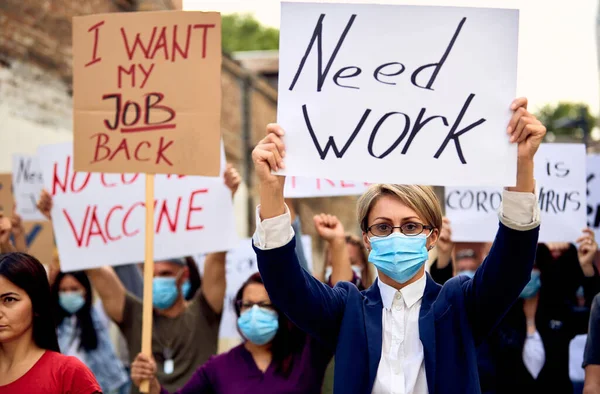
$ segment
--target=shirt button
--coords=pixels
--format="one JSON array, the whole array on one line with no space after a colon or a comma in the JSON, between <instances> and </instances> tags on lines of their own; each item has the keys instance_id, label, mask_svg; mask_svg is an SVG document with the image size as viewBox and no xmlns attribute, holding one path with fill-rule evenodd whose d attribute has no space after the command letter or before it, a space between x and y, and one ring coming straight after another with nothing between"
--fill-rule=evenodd
<instances>
[{"instance_id":1,"label":"shirt button","mask_svg":"<svg viewBox=\"0 0 600 394\"><path fill-rule=\"evenodd\" d=\"M398 311L402 310L401 309L401 307L399 306L395 306L395 310Z\"/></svg>"},{"instance_id":2,"label":"shirt button","mask_svg":"<svg viewBox=\"0 0 600 394\"><path fill-rule=\"evenodd\" d=\"M398 292L395 297L397 300L400 300L402 296L401 297L401 293Z\"/></svg>"}]
</instances>

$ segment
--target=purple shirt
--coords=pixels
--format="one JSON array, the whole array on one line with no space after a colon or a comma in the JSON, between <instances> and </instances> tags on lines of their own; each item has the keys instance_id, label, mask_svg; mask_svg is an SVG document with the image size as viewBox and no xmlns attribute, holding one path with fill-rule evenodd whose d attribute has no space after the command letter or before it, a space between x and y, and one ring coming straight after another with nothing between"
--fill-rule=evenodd
<instances>
[{"instance_id":1,"label":"purple shirt","mask_svg":"<svg viewBox=\"0 0 600 394\"><path fill-rule=\"evenodd\" d=\"M184 387L179 390L176 394L284 394L317 394L321 393L324 374L332 355L330 351L324 350L325 346L307 337L306 343L299 353L294 355L291 369L287 378L278 373L273 362L264 373L258 369L251 354L247 351L243 344L238 346L223 354L211 357L207 362L198 369ZM161 387L161 394L168 394L167 390Z\"/></svg>"}]
</instances>

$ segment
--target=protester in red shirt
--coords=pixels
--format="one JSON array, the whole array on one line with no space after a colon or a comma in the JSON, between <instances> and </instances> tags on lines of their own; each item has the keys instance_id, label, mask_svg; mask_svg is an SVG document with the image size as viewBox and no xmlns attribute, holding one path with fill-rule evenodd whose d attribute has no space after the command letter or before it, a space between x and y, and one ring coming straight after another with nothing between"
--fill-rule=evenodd
<instances>
[{"instance_id":1,"label":"protester in red shirt","mask_svg":"<svg viewBox=\"0 0 600 394\"><path fill-rule=\"evenodd\" d=\"M91 371L76 358L60 355L52 314L50 291L46 271L38 260L31 256L21 253L0 254L0 394L30 393L41 394L96 394L102 392Z\"/></svg>"}]
</instances>

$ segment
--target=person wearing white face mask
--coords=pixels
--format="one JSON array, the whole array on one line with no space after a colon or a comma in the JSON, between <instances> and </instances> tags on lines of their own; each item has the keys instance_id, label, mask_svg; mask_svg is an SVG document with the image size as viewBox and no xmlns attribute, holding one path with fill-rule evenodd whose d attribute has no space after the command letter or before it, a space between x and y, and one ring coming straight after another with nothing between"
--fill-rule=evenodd
<instances>
[{"instance_id":1,"label":"person wearing white face mask","mask_svg":"<svg viewBox=\"0 0 600 394\"><path fill-rule=\"evenodd\" d=\"M503 205L499 215L500 223L494 246L472 279L460 274L440 287L424 271L429 249L434 247L442 227L441 207L432 189L424 186L382 184L372 185L358 202L358 217L365 245L370 251L369 260L378 270L378 278L370 288L361 292L352 284L341 282L332 289L301 269L296 258L289 214L283 199L284 178L272 173L284 167L285 149L283 129L277 125L267 125L267 135L253 151L253 159L260 184L260 205L257 209L257 227L253 240L260 272L271 300L304 331L323 342L336 346L334 392L348 394L387 393L418 394L479 394L476 349L518 297L528 281L534 260L539 231L539 213L533 176L533 158L547 130L527 109L527 99L517 99L510 105L514 113L505 132L518 147L517 186L504 191Z\"/></svg>"},{"instance_id":2,"label":"person wearing white face mask","mask_svg":"<svg viewBox=\"0 0 600 394\"><path fill-rule=\"evenodd\" d=\"M227 352L214 357L199 368L185 385L175 393L264 394L320 394L325 368L332 355L332 350L310 338L291 323L271 302L263 284L260 274L255 273L241 286L236 296L234 307L238 317L237 328L245 342ZM154 360L140 353L132 366L132 379L136 385L145 380L150 380L150 394L168 394L167 390L161 387L156 377L157 366Z\"/></svg>"},{"instance_id":3,"label":"person wearing white face mask","mask_svg":"<svg viewBox=\"0 0 600 394\"><path fill-rule=\"evenodd\" d=\"M59 346L62 354L74 356L87 365L95 376L104 393L110 394L128 391L130 380L123 364L119 361L109 335L108 320L101 310L92 305L92 288L89 280L83 271L66 273L58 273L51 287L51 295L54 308L53 312L57 327L57 334Z\"/></svg>"}]
</instances>

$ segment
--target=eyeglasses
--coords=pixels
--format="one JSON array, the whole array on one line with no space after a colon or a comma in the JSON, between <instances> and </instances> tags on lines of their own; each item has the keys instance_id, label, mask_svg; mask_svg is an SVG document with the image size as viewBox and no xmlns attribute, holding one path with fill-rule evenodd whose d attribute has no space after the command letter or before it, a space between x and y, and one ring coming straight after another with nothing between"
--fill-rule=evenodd
<instances>
[{"instance_id":1,"label":"eyeglasses","mask_svg":"<svg viewBox=\"0 0 600 394\"><path fill-rule=\"evenodd\" d=\"M239 311L250 309L255 305L256 305L261 308L265 308L267 309L274 310L274 305L269 302L264 301L258 302L245 302L241 300L240 300L236 302L237 307L241 310Z\"/></svg>"},{"instance_id":2,"label":"eyeglasses","mask_svg":"<svg viewBox=\"0 0 600 394\"><path fill-rule=\"evenodd\" d=\"M392 234L395 229L399 229L401 233L407 236L416 236L420 234L425 230L431 230L435 227L415 222L409 222L399 226L393 226L389 224L385 223L379 223L368 227L367 231L373 235L379 237L386 237Z\"/></svg>"}]
</instances>

